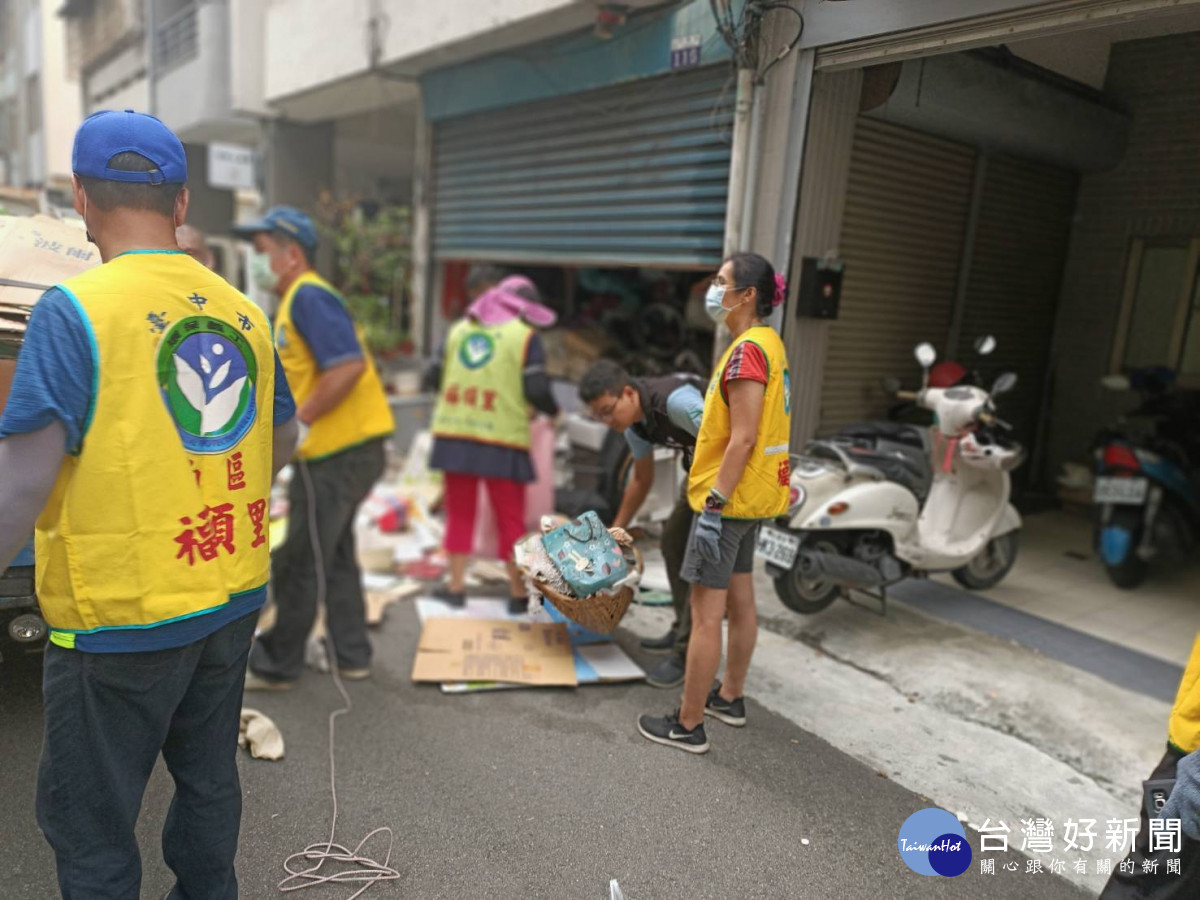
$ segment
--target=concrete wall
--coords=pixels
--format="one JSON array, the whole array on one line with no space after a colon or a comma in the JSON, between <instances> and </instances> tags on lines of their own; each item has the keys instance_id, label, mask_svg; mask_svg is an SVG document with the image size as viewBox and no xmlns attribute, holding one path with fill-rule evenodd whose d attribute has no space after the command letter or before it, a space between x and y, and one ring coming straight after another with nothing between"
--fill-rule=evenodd
<instances>
[{"instance_id":1,"label":"concrete wall","mask_svg":"<svg viewBox=\"0 0 1200 900\"><path fill-rule=\"evenodd\" d=\"M234 112L255 116L264 116L268 114L265 99L265 51L266 41L265 28L267 11L262 0L229 0L230 80L230 104Z\"/></svg>"},{"instance_id":2,"label":"concrete wall","mask_svg":"<svg viewBox=\"0 0 1200 900\"><path fill-rule=\"evenodd\" d=\"M57 14L57 4L43 1L40 6L42 21L42 57L43 131L45 142L45 165L47 183L69 179L71 168L71 149L75 131L82 119L82 102L78 78L70 73L66 53L66 23Z\"/></svg>"},{"instance_id":3,"label":"concrete wall","mask_svg":"<svg viewBox=\"0 0 1200 900\"><path fill-rule=\"evenodd\" d=\"M149 95L146 75L144 45L139 41L130 44L103 63L84 75L86 100L85 115L103 109L121 109L130 108L141 111L149 110Z\"/></svg>"},{"instance_id":4,"label":"concrete wall","mask_svg":"<svg viewBox=\"0 0 1200 900\"><path fill-rule=\"evenodd\" d=\"M1049 472L1054 473L1064 460L1084 457L1096 430L1114 416L1112 395L1102 390L1097 381L1107 372L1121 303L1131 239L1200 236L1200 122L1195 113L1200 104L1200 32L1114 45L1105 90L1134 117L1129 146L1123 162L1110 171L1083 176L1063 289L1052 372L1055 378L1050 421Z\"/></svg>"},{"instance_id":5,"label":"concrete wall","mask_svg":"<svg viewBox=\"0 0 1200 900\"><path fill-rule=\"evenodd\" d=\"M367 30L371 3L347 3L343 0L267 0L267 59L266 96L270 98L292 95L368 69ZM383 36L383 62L394 62L433 48L474 38L493 30L564 8L584 5L580 0L475 0L443 0L437 3L414 3L409 0L380 0L378 7L387 22ZM341 39L328 40L328 24L336 21Z\"/></svg>"},{"instance_id":6,"label":"concrete wall","mask_svg":"<svg viewBox=\"0 0 1200 900\"><path fill-rule=\"evenodd\" d=\"M188 165L189 201L188 223L209 234L218 235L226 233L235 218L235 206L234 191L208 187L207 156L207 145L185 144Z\"/></svg>"},{"instance_id":7,"label":"concrete wall","mask_svg":"<svg viewBox=\"0 0 1200 900\"><path fill-rule=\"evenodd\" d=\"M228 6L222 2L201 3L197 8L197 55L193 59L157 74L156 97L156 113L185 140L193 139L193 131L199 126L228 116L231 103L230 68L230 31Z\"/></svg>"},{"instance_id":8,"label":"concrete wall","mask_svg":"<svg viewBox=\"0 0 1200 900\"><path fill-rule=\"evenodd\" d=\"M379 0L380 28L380 65L409 75L587 27L596 18L596 3L591 0L448 0L419 3L412 0ZM369 69L368 24L372 3L340 0L267 0L265 95L270 102L309 91L328 83L364 73ZM625 0L630 9L660 5L662 0ZM339 40L328 40L328 23L337 22Z\"/></svg>"}]
</instances>

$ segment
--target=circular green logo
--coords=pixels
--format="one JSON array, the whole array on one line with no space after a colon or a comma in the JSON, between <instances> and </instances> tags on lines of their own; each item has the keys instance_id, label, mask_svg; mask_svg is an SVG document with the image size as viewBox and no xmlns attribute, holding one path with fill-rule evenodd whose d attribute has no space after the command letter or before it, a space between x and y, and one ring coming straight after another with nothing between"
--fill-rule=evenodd
<instances>
[{"instance_id":1,"label":"circular green logo","mask_svg":"<svg viewBox=\"0 0 1200 900\"><path fill-rule=\"evenodd\" d=\"M165 332L157 354L158 382L163 399L186 449L199 454L222 453L237 445L253 425L257 412L256 404L257 360L245 336L232 325L208 316L194 316L178 321Z\"/></svg>"},{"instance_id":2,"label":"circular green logo","mask_svg":"<svg viewBox=\"0 0 1200 900\"><path fill-rule=\"evenodd\" d=\"M472 370L481 368L489 363L493 359L495 352L495 343L491 336L484 332L475 332L464 339L459 352L460 360L464 366Z\"/></svg>"}]
</instances>

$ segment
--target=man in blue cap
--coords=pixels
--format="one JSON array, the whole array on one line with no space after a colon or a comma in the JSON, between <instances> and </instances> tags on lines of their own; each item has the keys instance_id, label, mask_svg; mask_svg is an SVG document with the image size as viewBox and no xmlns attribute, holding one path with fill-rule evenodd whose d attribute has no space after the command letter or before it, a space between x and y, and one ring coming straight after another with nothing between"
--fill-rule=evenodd
<instances>
[{"instance_id":1,"label":"man in blue cap","mask_svg":"<svg viewBox=\"0 0 1200 900\"><path fill-rule=\"evenodd\" d=\"M134 829L148 779L161 752L177 788L162 835L163 858L177 878L171 900L229 900L238 896L234 866L242 806L236 759L244 669L269 570L265 515L272 478L296 446L295 409L272 344L270 325L252 302L176 246L175 230L187 213L186 162L183 145L160 120L128 110L96 113L80 126L73 145L74 202L103 263L49 290L33 309L0 430L0 570L7 566L36 523L37 595L51 634L44 661L45 734L36 798L38 824L55 853L62 897L102 900L140 896L141 866Z\"/></svg>"},{"instance_id":2,"label":"man in blue cap","mask_svg":"<svg viewBox=\"0 0 1200 900\"><path fill-rule=\"evenodd\" d=\"M259 636L251 652L246 687L250 690L283 690L292 687L304 670L304 648L319 604L323 605L340 675L347 679L362 679L370 676L371 648L367 635L364 598L354 542L354 524L357 510L385 469L384 440L395 431L391 410L374 363L343 299L313 268L318 235L310 217L291 206L275 206L257 221L235 227L234 232L253 240L252 276L258 285L280 296L275 325L276 345L297 405L301 431L297 470L289 489L290 507L286 539L273 559L273 593L278 615L272 628Z\"/></svg>"}]
</instances>

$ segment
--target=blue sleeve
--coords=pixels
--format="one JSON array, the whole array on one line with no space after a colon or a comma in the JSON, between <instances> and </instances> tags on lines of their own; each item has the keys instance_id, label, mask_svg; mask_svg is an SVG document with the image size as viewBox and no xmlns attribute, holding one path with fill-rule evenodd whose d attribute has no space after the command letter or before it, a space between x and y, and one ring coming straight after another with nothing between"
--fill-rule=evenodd
<instances>
[{"instance_id":1,"label":"blue sleeve","mask_svg":"<svg viewBox=\"0 0 1200 900\"><path fill-rule=\"evenodd\" d=\"M296 415L296 409L292 393L279 357L277 352L274 352L275 368L274 407L273 424L277 426L284 424Z\"/></svg>"},{"instance_id":2,"label":"blue sleeve","mask_svg":"<svg viewBox=\"0 0 1200 900\"><path fill-rule=\"evenodd\" d=\"M639 460L644 458L653 452L653 445L638 435L631 429L627 429L624 433L625 439L635 460Z\"/></svg>"},{"instance_id":3,"label":"blue sleeve","mask_svg":"<svg viewBox=\"0 0 1200 900\"><path fill-rule=\"evenodd\" d=\"M667 403L667 411L669 420L678 427L682 428L694 436L698 435L702 419L704 406L704 397L698 389L690 385L686 385L677 389L668 396Z\"/></svg>"},{"instance_id":4,"label":"blue sleeve","mask_svg":"<svg viewBox=\"0 0 1200 900\"><path fill-rule=\"evenodd\" d=\"M318 369L322 371L346 362L363 359L364 354L355 331L353 319L340 298L319 286L309 284L299 288L293 301L291 315L294 325L315 357Z\"/></svg>"},{"instance_id":5,"label":"blue sleeve","mask_svg":"<svg viewBox=\"0 0 1200 900\"><path fill-rule=\"evenodd\" d=\"M66 449L72 456L79 453L89 422L93 404L96 367L94 341L90 327L70 297L60 288L52 288L45 293L34 307L19 354L9 399L0 424L0 438L37 431L56 422L61 423L67 433Z\"/></svg>"}]
</instances>

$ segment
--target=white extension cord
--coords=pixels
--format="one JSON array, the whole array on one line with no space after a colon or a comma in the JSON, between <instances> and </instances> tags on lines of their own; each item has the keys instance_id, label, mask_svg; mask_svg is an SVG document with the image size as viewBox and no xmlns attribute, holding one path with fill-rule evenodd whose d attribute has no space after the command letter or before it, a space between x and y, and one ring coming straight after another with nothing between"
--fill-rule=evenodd
<instances>
[{"instance_id":1,"label":"white extension cord","mask_svg":"<svg viewBox=\"0 0 1200 900\"><path fill-rule=\"evenodd\" d=\"M340 677L330 629L327 625L325 638L330 672L335 685L344 702L344 706L332 712L329 718L329 754L332 819L329 840L311 844L302 851L289 856L283 864L289 875L278 884L280 892L289 892L326 884L343 883L364 883L348 900L355 900L378 882L399 879L401 874L389 865L395 837L390 827L376 828L366 835L353 850L335 842L338 814L338 804L336 784L335 725L337 718L353 710L353 703ZM308 523L316 572L318 610L325 607L327 590L322 552L317 526L316 499L307 463L300 460L297 465L304 483L308 504ZM374 836L385 833L389 842L382 864L362 854L362 849ZM350 868L324 874L320 871L326 863L348 864ZM299 868L304 862L315 863L307 868Z\"/></svg>"}]
</instances>

